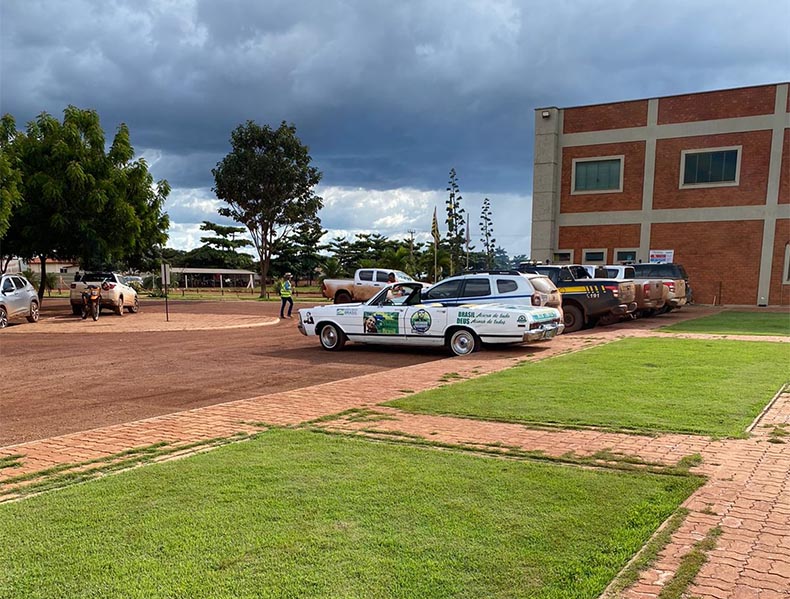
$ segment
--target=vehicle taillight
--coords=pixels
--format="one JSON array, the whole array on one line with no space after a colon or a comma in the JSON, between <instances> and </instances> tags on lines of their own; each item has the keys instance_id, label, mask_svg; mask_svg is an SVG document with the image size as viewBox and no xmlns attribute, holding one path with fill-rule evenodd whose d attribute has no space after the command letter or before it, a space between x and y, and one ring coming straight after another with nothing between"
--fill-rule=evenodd
<instances>
[{"instance_id":1,"label":"vehicle taillight","mask_svg":"<svg viewBox=\"0 0 790 599\"><path fill-rule=\"evenodd\" d=\"M669 291L673 293L675 292L675 285L673 281L664 281L664 285L668 287Z\"/></svg>"},{"instance_id":2,"label":"vehicle taillight","mask_svg":"<svg viewBox=\"0 0 790 599\"><path fill-rule=\"evenodd\" d=\"M643 286L643 291L645 296L648 296L650 292L650 285L649 283L645 283Z\"/></svg>"},{"instance_id":3,"label":"vehicle taillight","mask_svg":"<svg viewBox=\"0 0 790 599\"><path fill-rule=\"evenodd\" d=\"M612 292L613 296L616 298L620 297L619 296L619 286L615 285L608 285L604 288Z\"/></svg>"},{"instance_id":4,"label":"vehicle taillight","mask_svg":"<svg viewBox=\"0 0 790 599\"><path fill-rule=\"evenodd\" d=\"M540 296L537 294L533 294L531 300L532 305L534 306L538 306L542 305L542 301Z\"/></svg>"}]
</instances>

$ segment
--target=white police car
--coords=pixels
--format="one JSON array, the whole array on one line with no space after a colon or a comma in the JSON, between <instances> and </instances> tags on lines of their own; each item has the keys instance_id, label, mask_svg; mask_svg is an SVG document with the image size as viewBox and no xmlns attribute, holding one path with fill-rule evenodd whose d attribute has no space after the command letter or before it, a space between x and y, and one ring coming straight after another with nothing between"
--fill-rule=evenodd
<instances>
[{"instance_id":1,"label":"white police car","mask_svg":"<svg viewBox=\"0 0 790 599\"><path fill-rule=\"evenodd\" d=\"M377 344L447 346L454 355L465 355L477 350L482 343L495 344L516 344L543 341L553 338L564 330L561 313L556 308L510 305L504 303L468 304L453 306L445 306L439 303L423 303L421 297L422 283L399 283L387 287L365 303L318 306L299 310L299 331L306 335L317 335L323 348L327 350L338 350L348 341Z\"/></svg>"}]
</instances>

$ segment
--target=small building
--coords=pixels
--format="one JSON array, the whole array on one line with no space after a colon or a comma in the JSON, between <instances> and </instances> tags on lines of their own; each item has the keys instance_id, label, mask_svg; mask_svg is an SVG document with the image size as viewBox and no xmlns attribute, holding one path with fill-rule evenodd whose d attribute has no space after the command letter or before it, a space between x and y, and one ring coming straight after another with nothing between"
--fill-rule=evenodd
<instances>
[{"instance_id":1,"label":"small building","mask_svg":"<svg viewBox=\"0 0 790 599\"><path fill-rule=\"evenodd\" d=\"M628 262L671 261L683 264L689 274L695 301L702 303L790 305L790 101L787 82L749 87L568 108L538 108L535 113L535 130L531 259L557 262L597 264Z\"/></svg>"}]
</instances>

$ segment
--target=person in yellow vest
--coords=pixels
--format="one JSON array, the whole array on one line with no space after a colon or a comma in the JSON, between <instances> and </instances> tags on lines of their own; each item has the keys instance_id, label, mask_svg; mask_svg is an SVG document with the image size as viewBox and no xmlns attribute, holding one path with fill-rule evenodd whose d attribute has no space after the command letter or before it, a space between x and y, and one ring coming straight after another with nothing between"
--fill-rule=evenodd
<instances>
[{"instance_id":1,"label":"person in yellow vest","mask_svg":"<svg viewBox=\"0 0 790 599\"><path fill-rule=\"evenodd\" d=\"M280 282L278 291L281 298L280 319L286 318L284 314L286 304L288 304L287 318L292 318L291 314L293 306L293 301L292 297L293 289L293 285L291 281L292 276L291 273L285 273L283 281Z\"/></svg>"}]
</instances>

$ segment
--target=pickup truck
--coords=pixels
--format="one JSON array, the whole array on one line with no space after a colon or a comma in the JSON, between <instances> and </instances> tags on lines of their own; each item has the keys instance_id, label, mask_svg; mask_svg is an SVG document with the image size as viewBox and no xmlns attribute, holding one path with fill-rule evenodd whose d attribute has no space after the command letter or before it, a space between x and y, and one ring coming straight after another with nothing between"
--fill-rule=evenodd
<instances>
[{"instance_id":1,"label":"pickup truck","mask_svg":"<svg viewBox=\"0 0 790 599\"><path fill-rule=\"evenodd\" d=\"M623 316L633 312L636 308L635 298L636 294L634 281L622 281L606 278L592 278L582 265L547 265L524 262L519 265L519 271L546 275L557 286L562 296L562 306L564 314L565 332L574 332L583 328L595 326L599 320Z\"/></svg>"},{"instance_id":2,"label":"pickup truck","mask_svg":"<svg viewBox=\"0 0 790 599\"><path fill-rule=\"evenodd\" d=\"M664 286L660 278L638 277L633 266L629 265L584 265L591 277L602 276L608 278L622 280L632 280L635 284L635 299L637 306L635 314L639 316L652 316L662 309L669 297L668 288Z\"/></svg>"},{"instance_id":3,"label":"pickup truck","mask_svg":"<svg viewBox=\"0 0 790 599\"><path fill-rule=\"evenodd\" d=\"M641 263L633 265L637 276L654 278L658 278L662 280L664 285L668 289L669 297L661 312L668 312L674 309L678 309L687 303L692 302L692 292L688 280L688 275L682 265L673 263Z\"/></svg>"},{"instance_id":4,"label":"pickup truck","mask_svg":"<svg viewBox=\"0 0 790 599\"><path fill-rule=\"evenodd\" d=\"M70 284L70 302L73 314L78 316L81 312L82 300L82 293L89 283L101 285L102 307L112 307L117 315L122 315L124 306L131 313L137 313L139 309L138 294L134 289L126 284L123 276L113 272L89 272L84 274L76 274L74 282Z\"/></svg>"},{"instance_id":5,"label":"pickup truck","mask_svg":"<svg viewBox=\"0 0 790 599\"><path fill-rule=\"evenodd\" d=\"M416 282L413 278L400 270L373 268L363 268L357 270L353 279L326 279L322 281L321 286L322 295L336 304L367 301L389 284L388 279L390 274L394 274L396 282Z\"/></svg>"}]
</instances>

